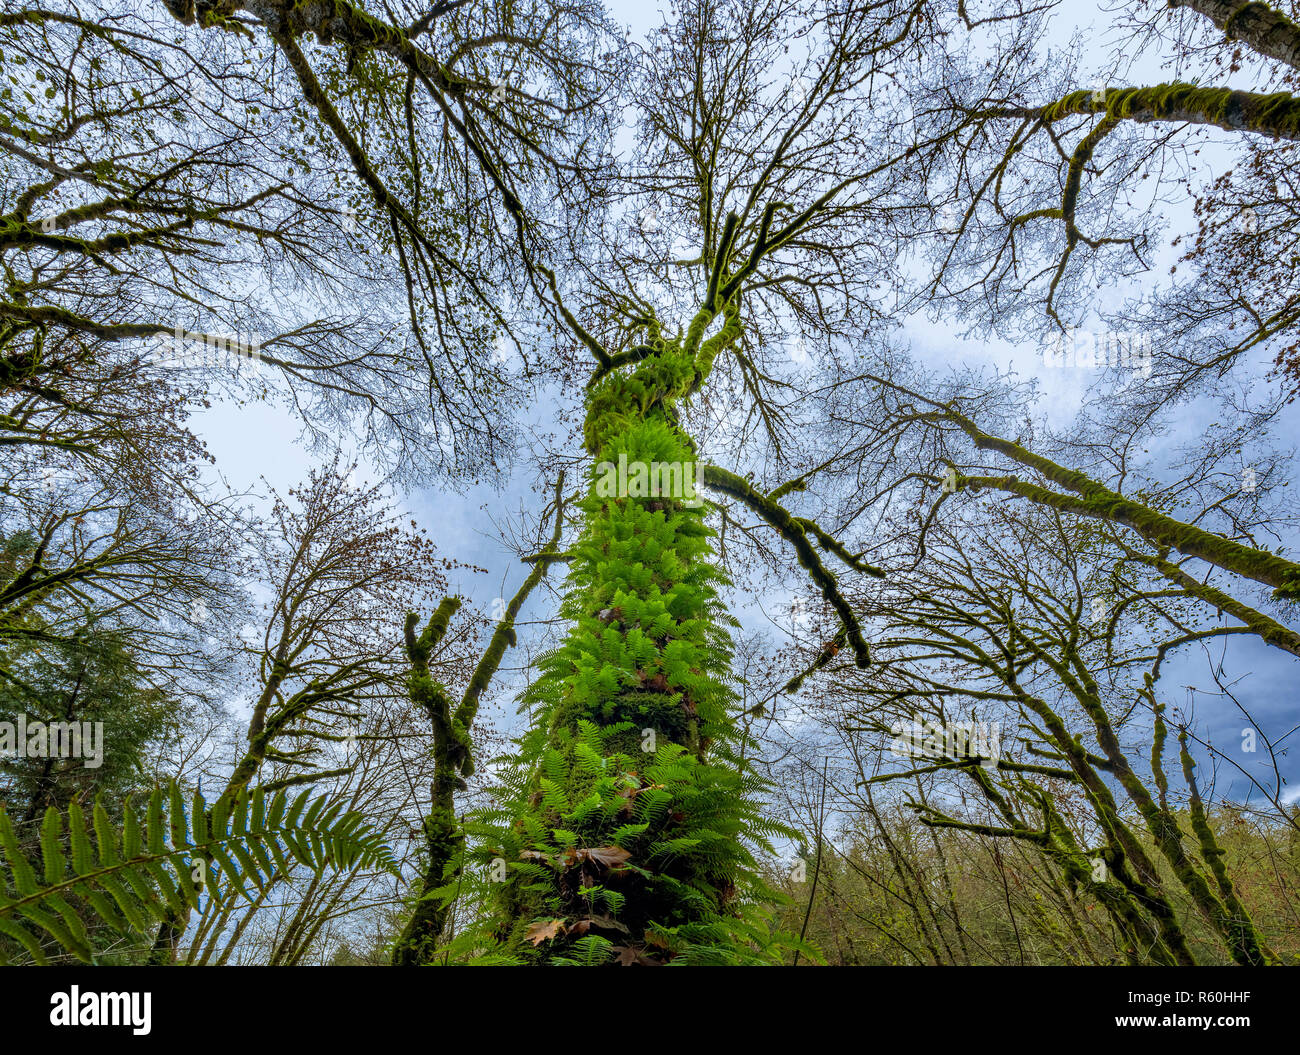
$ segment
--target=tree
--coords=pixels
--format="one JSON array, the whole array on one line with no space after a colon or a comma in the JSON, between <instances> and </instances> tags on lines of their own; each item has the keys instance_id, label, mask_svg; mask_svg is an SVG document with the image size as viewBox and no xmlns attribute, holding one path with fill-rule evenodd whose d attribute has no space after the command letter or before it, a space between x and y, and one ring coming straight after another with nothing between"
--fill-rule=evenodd
<instances>
[{"instance_id":1,"label":"tree","mask_svg":"<svg viewBox=\"0 0 1300 1055\"><path fill-rule=\"evenodd\" d=\"M123 633L96 629L92 624L75 638L45 646L20 649L13 662L19 674L0 688L0 714L6 722L69 722L100 727L82 750L93 749L93 755L6 759L4 763L4 798L25 828L19 834L35 834L35 824L49 806L64 811L72 800L91 801L102 794L111 802L120 802L142 785L151 751L184 722L185 705L149 683L148 675L137 667Z\"/></svg>"},{"instance_id":2,"label":"tree","mask_svg":"<svg viewBox=\"0 0 1300 1055\"><path fill-rule=\"evenodd\" d=\"M813 523L797 522L768 499L735 486L736 474L704 468L685 420L694 398L725 363L747 387L765 384L753 357L787 314L830 326L860 300L856 279L869 267L867 242L852 240L853 220L870 213L874 187L853 149L863 131L853 116L863 85L888 52L892 35L861 11L829 4L806 16L790 5L685 4L644 64L637 87L646 170L634 174L640 205L653 201L664 228L693 242L677 269L686 280L676 301L660 296L662 260L615 253L612 233L607 255L563 317L596 361L585 395L584 449L591 461L581 535L570 551L568 590L561 612L575 623L561 647L543 659L525 701L537 705L516 774L501 796L500 823L483 830L484 854L504 860L513 871L499 891L495 938L502 953L531 962L745 962L770 958L790 939L766 937L749 904L765 896L752 855L776 829L765 823L734 721L727 615L719 602L720 575L694 488L660 489L664 467L677 466L710 486L739 491L765 511L803 555L828 598L839 595L808 540L812 538L860 572L862 565ZM788 87L776 99L754 90L788 35L807 33L816 76L802 101ZM834 305L816 289L820 268L834 265L840 278ZM847 633L863 666L868 655L846 607ZM768 417L768 436L779 442L778 422Z\"/></svg>"},{"instance_id":3,"label":"tree","mask_svg":"<svg viewBox=\"0 0 1300 1055\"><path fill-rule=\"evenodd\" d=\"M408 613L404 629L406 653L411 666L407 691L427 716L433 732L433 773L429 809L422 822L427 859L412 915L394 945L392 961L395 966L418 966L431 962L446 929L449 903L455 900L464 866L464 833L456 813L456 794L468 789L464 779L474 774L473 729L480 701L499 668L507 647L517 644L515 621L524 603L549 570L550 563L561 558L558 549L564 526L563 473L556 481L553 526L548 543L528 559L534 565L513 597L505 604L487 646L471 674L459 704L452 708L447 686L431 677L430 656L446 635L450 620L461 604L458 598L445 598L417 637L415 630L419 620L416 612Z\"/></svg>"},{"instance_id":4,"label":"tree","mask_svg":"<svg viewBox=\"0 0 1300 1055\"><path fill-rule=\"evenodd\" d=\"M510 446L501 416L519 396L501 365L481 353L510 321L493 292L518 286L516 262L578 226L600 164L598 47L604 28L596 8L578 3L561 12L509 5L412 12L410 29L387 25L355 7L340 8L352 29L304 24L307 9L265 4L246 20L233 5L204 6L197 27L193 5L159 17L128 6L87 19L74 5L6 14L0 24L9 83L0 102L3 177L13 194L0 247L11 276L0 312L0 386L62 408L97 370L84 359L49 352L78 341L96 357L121 342L197 372L210 384L252 399L282 393L321 438L339 423L358 428L386 463L411 475L471 471L493 465ZM553 180L555 221L522 206L532 195L511 181L543 175ZM559 101L535 93L533 80L557 90ZM317 33L322 45L301 49L305 32Z\"/></svg>"},{"instance_id":5,"label":"tree","mask_svg":"<svg viewBox=\"0 0 1300 1055\"><path fill-rule=\"evenodd\" d=\"M393 963L681 964L801 962L822 911L853 915L882 935L904 914L892 953L930 962L1029 961L1067 934L1071 956L1166 964L1276 962L1279 948L1226 845L1234 830L1197 778L1197 724L1160 697L1160 671L1179 649L1251 638L1300 656L1292 609L1300 591L1277 445L1289 384L1258 386L1247 354L1266 349L1286 374L1293 282L1268 258L1289 245L1290 201L1272 191L1297 136L1291 19L1260 5L1133 17L1148 43L1173 23L1214 67L1211 26L1287 70L1264 73L1251 91L1192 82L1114 87L1133 67L1124 46L1096 73L1041 46L1052 4L683 0L643 50L621 43L596 4L302 5L276 0L167 0L170 21L25 12L0 24L16 55L11 129L8 328L3 334L6 445L85 474L71 502L45 508L17 473L0 628L21 645L72 640L84 594L143 640L132 618L201 590L206 548L174 554L167 502L132 503L97 478L115 464L189 463L182 411L221 370L164 382L131 341L216 335L149 315L193 309L226 325L277 320L257 357L281 377L247 394L288 393L316 436L363 417L368 440L411 475L486 472L513 454L513 412L524 393L544 395L575 433L567 449L532 453L555 517L526 553L532 569L472 664L431 548L390 521L386 503L346 486L337 462L272 512L273 531L251 540L249 575L271 586L246 737L216 799L171 808L203 834L172 850L219 872L220 897L167 902L153 955L170 961L192 923L188 962L300 962L345 934L349 894L368 891ZM1140 380L1108 357L1095 406L1053 429L1036 419L1033 386L970 371L924 372L901 349L900 331L920 308L977 333L1066 340L1081 325L1139 325L1168 338ZM1098 276L1116 289L1151 272L1159 210L1111 206L1171 159L1196 165L1188 124L1246 141L1244 175L1211 182L1195 203L1196 240L1150 305L1108 306L1089 286ZM481 809L482 703L516 637L520 608L554 562L568 565L558 642L536 659L521 699L528 726ZM337 794L296 799L286 819L354 828L352 808L386 811L350 853L227 865L254 797L321 781ZM771 662L733 644L727 588L812 602L795 650ZM947 728L965 719L1006 723L1005 754L965 740L918 765L886 758L895 719ZM406 765L372 707L408 708L430 750L406 788L372 772L382 758ZM44 821L47 889L26 890L32 924L56 944L58 811ZM385 899L376 879L391 863L373 840L411 826L413 881ZM1267 853L1291 827L1273 736L1265 736L1274 776L1249 775L1268 800ZM1183 452L1165 443L1175 406L1218 410ZM797 906L782 901L777 839L812 868ZM156 432L127 427L134 377L151 379ZM366 721L365 752L338 759L344 729ZM616 159L615 121L636 114L634 147ZM987 927L971 923L970 891L997 902ZM522 370L487 352L495 338L514 340ZM1234 483L1251 453L1266 493ZM1239 194L1259 202L1266 234L1239 213ZM36 206L77 191L47 225ZM159 582L160 603L126 589ZM92 899L86 871L67 881ZM969 850L987 875L962 870Z\"/></svg>"},{"instance_id":6,"label":"tree","mask_svg":"<svg viewBox=\"0 0 1300 1055\"><path fill-rule=\"evenodd\" d=\"M260 639L247 643L256 693L250 704L246 743L228 774L214 809L221 808L255 785L267 794L349 774L356 763L324 770L317 762L324 746L356 738L342 729L361 720L360 710L380 687L391 690L398 684L394 632L404 604L438 590L448 562L436 557L434 545L401 523L378 487L355 486L349 479L356 467L344 465L336 458L327 468L313 472L303 487L275 500L267 530L258 534L256 573L269 592ZM156 960L171 960L188 918L180 913L160 928L155 947Z\"/></svg>"}]
</instances>

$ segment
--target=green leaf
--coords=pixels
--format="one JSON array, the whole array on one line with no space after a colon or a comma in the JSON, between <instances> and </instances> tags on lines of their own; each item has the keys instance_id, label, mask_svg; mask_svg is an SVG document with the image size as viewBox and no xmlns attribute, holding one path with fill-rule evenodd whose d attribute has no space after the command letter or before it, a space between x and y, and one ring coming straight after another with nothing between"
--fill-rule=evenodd
<instances>
[{"instance_id":1,"label":"green leaf","mask_svg":"<svg viewBox=\"0 0 1300 1055\"><path fill-rule=\"evenodd\" d=\"M68 813L68 826L74 871L79 875L84 876L95 870L90 841L86 832L84 816L78 803L74 801L70 805Z\"/></svg>"},{"instance_id":2,"label":"green leaf","mask_svg":"<svg viewBox=\"0 0 1300 1055\"><path fill-rule=\"evenodd\" d=\"M12 962L15 951L36 963L46 962L39 938L28 925L44 932L66 952L83 961L94 961L98 941L85 923L93 920L117 933L151 938L154 921L183 917L187 909L197 908L199 893L191 878L192 861L212 860L217 866L210 895L221 905L256 898L250 887L262 893L292 870L281 845L313 872L361 863L401 874L383 837L356 812L346 812L344 799L303 792L285 815L286 796L277 794L268 816L263 817L264 792L242 789L214 809L213 821L222 815L234 818L233 831L227 832L225 820L209 829L202 817L205 806L200 796L192 797L194 816L187 817L181 789L172 784L149 795L143 841L140 819L129 799L124 805L120 838L125 857L118 853L119 833L102 804L96 803L93 819L99 850L98 864L92 854L84 813L76 802L69 805L66 830L75 874L69 877L60 843L63 823L57 811L47 811L41 830L44 886L20 848L8 816L0 806L0 926L0 961ZM164 832L170 829L173 845L164 844Z\"/></svg>"},{"instance_id":3,"label":"green leaf","mask_svg":"<svg viewBox=\"0 0 1300 1055\"><path fill-rule=\"evenodd\" d=\"M62 880L66 865L60 842L62 830L62 818L58 811L52 806L47 808L42 824L41 833L41 846L44 865L45 883L50 886Z\"/></svg>"},{"instance_id":4,"label":"green leaf","mask_svg":"<svg viewBox=\"0 0 1300 1055\"><path fill-rule=\"evenodd\" d=\"M99 861L101 866L110 867L119 864L121 859L118 853L117 845L116 832L106 812L101 803L97 802L93 808L93 819L99 851Z\"/></svg>"}]
</instances>

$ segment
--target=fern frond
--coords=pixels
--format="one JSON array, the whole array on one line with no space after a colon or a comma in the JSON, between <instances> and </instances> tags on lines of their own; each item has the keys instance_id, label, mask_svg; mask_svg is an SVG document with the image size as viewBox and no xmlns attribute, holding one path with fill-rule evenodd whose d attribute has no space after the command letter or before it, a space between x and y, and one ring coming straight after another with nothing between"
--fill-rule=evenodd
<instances>
[{"instance_id":1,"label":"fern frond","mask_svg":"<svg viewBox=\"0 0 1300 1055\"><path fill-rule=\"evenodd\" d=\"M336 798L303 792L288 808L284 791L276 792L268 812L264 788L223 796L211 810L197 793L187 811L181 790L173 783L150 794L143 823L132 802L124 803L121 833L99 802L92 810L93 851L83 808L73 801L65 818L51 806L40 827L41 875L25 855L8 816L0 805L0 933L22 948L36 963L46 963L50 942L83 962L95 962L95 951L84 927L96 921L123 935L148 936L152 926L187 907L196 908L204 892L221 904L237 898L253 899L249 883L259 892L296 863L318 874L329 868L373 867L398 874L398 865L380 834ZM0 941L0 962L7 961L5 943Z\"/></svg>"}]
</instances>

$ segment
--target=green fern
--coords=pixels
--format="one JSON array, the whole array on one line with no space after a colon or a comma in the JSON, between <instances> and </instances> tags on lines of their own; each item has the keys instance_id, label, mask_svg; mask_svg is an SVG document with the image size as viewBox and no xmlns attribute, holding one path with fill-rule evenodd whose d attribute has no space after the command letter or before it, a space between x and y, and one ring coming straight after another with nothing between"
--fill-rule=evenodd
<instances>
[{"instance_id":1,"label":"green fern","mask_svg":"<svg viewBox=\"0 0 1300 1055\"><path fill-rule=\"evenodd\" d=\"M482 917L443 958L476 963L497 955L528 964L779 963L793 939L772 931L765 908L781 899L763 886L755 854L771 850L770 836L790 834L762 815L766 787L748 767L743 733L734 720L737 698L729 626L736 626L719 593L728 580L714 560L706 507L677 497L614 493L604 485L601 464L694 464L695 444L681 428L678 406L695 392L721 346L740 337L739 308L733 303L719 306L727 323L705 342L708 311L675 338L652 335L652 353L627 372L608 373L589 390L583 443L593 459L581 533L570 548L569 573L560 615L571 623L563 643L533 664L535 678L519 699L531 720L515 756L501 769L492 807L468 818L466 867L457 894L466 912Z\"/></svg>"},{"instance_id":2,"label":"green fern","mask_svg":"<svg viewBox=\"0 0 1300 1055\"><path fill-rule=\"evenodd\" d=\"M151 792L142 821L133 802L125 803L120 831L98 801L90 815L94 846L81 805L72 802L65 819L53 806L46 811L40 831L41 872L26 857L7 814L0 805L0 934L20 946L38 965L47 961L50 941L81 961L95 963L96 954L86 923L98 922L125 936L147 937L160 921L198 907L204 893L222 905L235 898L253 899L250 885L260 892L299 865L318 873L330 868L371 867L398 873L398 866L383 839L358 813L345 811L343 799L304 791L291 801L282 789L269 800L261 787L220 798L210 811L201 794L194 794L188 810L181 791L174 783ZM0 942L0 963L9 961Z\"/></svg>"}]
</instances>

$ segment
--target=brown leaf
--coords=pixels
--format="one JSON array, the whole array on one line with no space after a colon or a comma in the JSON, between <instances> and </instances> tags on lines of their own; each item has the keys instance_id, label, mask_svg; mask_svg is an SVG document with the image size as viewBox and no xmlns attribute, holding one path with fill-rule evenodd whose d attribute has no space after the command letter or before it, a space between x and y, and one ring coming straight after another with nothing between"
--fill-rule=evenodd
<instances>
[{"instance_id":1,"label":"brown leaf","mask_svg":"<svg viewBox=\"0 0 1300 1055\"><path fill-rule=\"evenodd\" d=\"M524 936L526 940L530 940L536 948L543 941L553 939L564 934L566 930L564 920L556 919L535 922L529 926Z\"/></svg>"},{"instance_id":2,"label":"brown leaf","mask_svg":"<svg viewBox=\"0 0 1300 1055\"><path fill-rule=\"evenodd\" d=\"M613 946L611 951L617 952L616 963L626 966L639 965L657 966L662 965L662 961L650 956L646 955L643 948L629 945L627 946Z\"/></svg>"},{"instance_id":3,"label":"brown leaf","mask_svg":"<svg viewBox=\"0 0 1300 1055\"><path fill-rule=\"evenodd\" d=\"M579 859L591 860L596 863L612 868L620 866L631 857L631 852L616 846L607 846L594 848L585 848L577 850L575 856Z\"/></svg>"},{"instance_id":4,"label":"brown leaf","mask_svg":"<svg viewBox=\"0 0 1300 1055\"><path fill-rule=\"evenodd\" d=\"M630 933L629 928L617 920L606 916L590 916L578 920L568 925L567 934L578 936L585 935L593 927L599 930L620 932L626 934Z\"/></svg>"}]
</instances>

